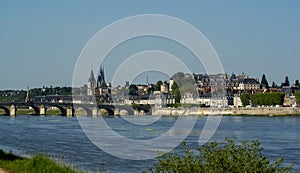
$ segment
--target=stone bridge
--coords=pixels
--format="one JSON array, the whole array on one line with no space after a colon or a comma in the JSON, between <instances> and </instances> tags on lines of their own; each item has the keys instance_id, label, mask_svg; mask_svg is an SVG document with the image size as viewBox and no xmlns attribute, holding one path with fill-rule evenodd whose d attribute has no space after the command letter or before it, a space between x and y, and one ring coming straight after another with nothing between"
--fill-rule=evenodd
<instances>
[{"instance_id":1,"label":"stone bridge","mask_svg":"<svg viewBox=\"0 0 300 173\"><path fill-rule=\"evenodd\" d=\"M86 104L64 103L46 102L42 103L0 103L0 109L4 109L5 115L16 116L17 112L17 108L18 109L22 107L31 107L34 112L35 115L45 115L48 109L52 107L54 107L60 110L62 116L74 116L77 109L78 110L83 110L86 112L87 116L91 116L95 117L102 114L98 113L102 110L108 111L107 112L109 116L113 115L117 116L121 114L128 115L138 115L151 114L151 108L147 107L139 106L141 107L133 107L129 105L114 105L110 104L104 105Z\"/></svg>"}]
</instances>

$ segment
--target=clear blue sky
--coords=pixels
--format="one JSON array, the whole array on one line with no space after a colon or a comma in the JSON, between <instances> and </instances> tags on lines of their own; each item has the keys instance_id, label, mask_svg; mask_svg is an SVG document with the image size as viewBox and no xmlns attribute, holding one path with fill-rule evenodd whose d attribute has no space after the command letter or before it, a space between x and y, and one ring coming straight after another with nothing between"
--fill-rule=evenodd
<instances>
[{"instance_id":1,"label":"clear blue sky","mask_svg":"<svg viewBox=\"0 0 300 173\"><path fill-rule=\"evenodd\" d=\"M236 72L236 73L245 72L251 76L261 78L262 73L266 73L270 84L273 80L278 84L283 81L285 76L288 75L291 83L300 78L300 1L296 0L281 1L277 0L235 1L170 1L143 1L139 0L133 1L108 1L56 0L50 1L29 0L25 1L9 0L0 0L0 7L0 89L19 89L26 88L28 82L31 87L52 86L71 86L74 67L79 53L88 40L98 31L105 26L119 19L135 15L148 13L170 15L186 21L193 25L203 33L210 41L216 50L223 64L225 71L229 73Z\"/></svg>"}]
</instances>

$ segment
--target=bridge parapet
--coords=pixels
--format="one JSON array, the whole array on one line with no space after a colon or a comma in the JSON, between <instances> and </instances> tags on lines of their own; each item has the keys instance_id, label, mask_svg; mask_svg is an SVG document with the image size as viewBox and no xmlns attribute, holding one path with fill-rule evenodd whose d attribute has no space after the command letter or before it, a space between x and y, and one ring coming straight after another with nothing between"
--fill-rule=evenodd
<instances>
[{"instance_id":1,"label":"bridge parapet","mask_svg":"<svg viewBox=\"0 0 300 173\"><path fill-rule=\"evenodd\" d=\"M75 115L75 113L76 109L80 108L84 109L87 113L87 114L93 116L91 117L96 117L100 115L99 110L104 109L108 112L109 115L113 115L118 116L120 115L122 111L126 111L128 115L143 115L147 113L151 112L151 108L147 107L134 107L130 105L121 105L105 104L101 105L89 104L62 103L46 102L41 102L35 103L31 102L27 103L19 103L13 102L15 103L0 103L0 109L4 110L6 115L15 116L17 111L18 107L22 107L26 106L30 107L35 111L35 115L45 115L50 107L54 107L58 108L61 112L63 116L67 116L70 117Z\"/></svg>"}]
</instances>

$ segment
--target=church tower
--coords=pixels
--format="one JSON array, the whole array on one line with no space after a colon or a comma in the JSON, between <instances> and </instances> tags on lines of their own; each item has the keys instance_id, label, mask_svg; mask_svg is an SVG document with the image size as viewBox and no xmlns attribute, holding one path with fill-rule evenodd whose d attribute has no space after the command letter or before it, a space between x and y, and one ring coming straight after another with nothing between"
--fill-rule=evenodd
<instances>
[{"instance_id":1,"label":"church tower","mask_svg":"<svg viewBox=\"0 0 300 173\"><path fill-rule=\"evenodd\" d=\"M105 79L105 75L104 68L103 66L100 66L99 75L98 73L96 87L96 91L95 91L97 96L98 96L100 102L105 103L110 103L111 101L111 90L110 86L106 83Z\"/></svg>"},{"instance_id":2,"label":"church tower","mask_svg":"<svg viewBox=\"0 0 300 173\"><path fill-rule=\"evenodd\" d=\"M96 81L94 75L93 71L91 68L90 78L89 76L87 87L87 95L90 96L95 94Z\"/></svg>"},{"instance_id":3,"label":"church tower","mask_svg":"<svg viewBox=\"0 0 300 173\"><path fill-rule=\"evenodd\" d=\"M108 91L108 87L105 81L105 78L104 69L101 65L99 73L97 80L97 87L95 87L99 90L99 94L101 95L104 95L109 93Z\"/></svg>"},{"instance_id":4,"label":"church tower","mask_svg":"<svg viewBox=\"0 0 300 173\"><path fill-rule=\"evenodd\" d=\"M101 65L99 73L97 80L97 87L98 89L107 87L105 80L105 79L104 69Z\"/></svg>"}]
</instances>

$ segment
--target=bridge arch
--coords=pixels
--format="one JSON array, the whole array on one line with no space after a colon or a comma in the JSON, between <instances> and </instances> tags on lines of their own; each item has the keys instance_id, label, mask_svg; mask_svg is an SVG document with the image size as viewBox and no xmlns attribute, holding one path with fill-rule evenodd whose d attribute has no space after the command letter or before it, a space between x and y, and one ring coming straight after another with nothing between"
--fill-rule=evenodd
<instances>
[{"instance_id":1,"label":"bridge arch","mask_svg":"<svg viewBox=\"0 0 300 173\"><path fill-rule=\"evenodd\" d=\"M5 111L5 115L10 115L10 111L9 108L8 108L4 106L0 106L0 109L3 109Z\"/></svg>"},{"instance_id":2,"label":"bridge arch","mask_svg":"<svg viewBox=\"0 0 300 173\"><path fill-rule=\"evenodd\" d=\"M86 112L86 116L92 115L92 110L88 108L80 106L81 107L74 107L74 115L76 116L81 115L80 112L81 114L82 110Z\"/></svg>"},{"instance_id":3,"label":"bridge arch","mask_svg":"<svg viewBox=\"0 0 300 173\"><path fill-rule=\"evenodd\" d=\"M40 115L40 108L38 106L31 104L27 106L31 107L34 111L36 113L33 115Z\"/></svg>"},{"instance_id":4,"label":"bridge arch","mask_svg":"<svg viewBox=\"0 0 300 173\"><path fill-rule=\"evenodd\" d=\"M102 107L104 108L99 108L98 111L98 115L104 116L113 115L114 115L114 110L110 108L106 108Z\"/></svg>"},{"instance_id":5,"label":"bridge arch","mask_svg":"<svg viewBox=\"0 0 300 173\"><path fill-rule=\"evenodd\" d=\"M134 108L131 106L118 106L115 108L119 109L121 115L134 115Z\"/></svg>"},{"instance_id":6,"label":"bridge arch","mask_svg":"<svg viewBox=\"0 0 300 173\"><path fill-rule=\"evenodd\" d=\"M98 105L98 112L101 112L99 111L104 110L108 112L108 115L114 115L115 113L115 107L111 105ZM99 115L101 115L100 113Z\"/></svg>"},{"instance_id":7,"label":"bridge arch","mask_svg":"<svg viewBox=\"0 0 300 173\"><path fill-rule=\"evenodd\" d=\"M108 116L110 114L108 110L104 108L99 108L97 114L101 116Z\"/></svg>"},{"instance_id":8,"label":"bridge arch","mask_svg":"<svg viewBox=\"0 0 300 173\"><path fill-rule=\"evenodd\" d=\"M128 111L125 109L120 110L120 113L118 113L122 116L127 115L129 115Z\"/></svg>"},{"instance_id":9,"label":"bridge arch","mask_svg":"<svg viewBox=\"0 0 300 173\"><path fill-rule=\"evenodd\" d=\"M55 104L52 104L47 107L45 107L45 114L49 108L54 107L59 109L61 113L62 116L66 116L67 114L67 110L63 107L59 105Z\"/></svg>"}]
</instances>

